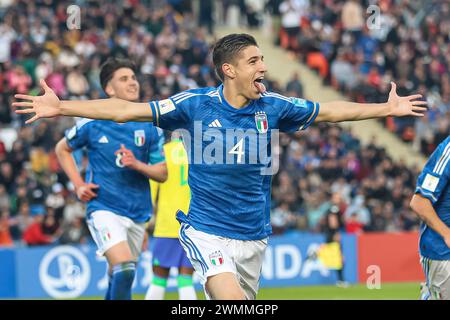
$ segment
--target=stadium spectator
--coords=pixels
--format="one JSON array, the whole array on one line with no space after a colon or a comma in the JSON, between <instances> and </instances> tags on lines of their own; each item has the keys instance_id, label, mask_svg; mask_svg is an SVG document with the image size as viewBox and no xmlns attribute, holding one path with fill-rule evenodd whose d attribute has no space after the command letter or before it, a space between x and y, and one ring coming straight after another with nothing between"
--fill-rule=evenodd
<instances>
[{"instance_id":1,"label":"stadium spectator","mask_svg":"<svg viewBox=\"0 0 450 320\"><path fill-rule=\"evenodd\" d=\"M14 180L15 178L13 169L10 162L4 162L0 163L0 184L4 185L8 193L12 193L12 191L14 187Z\"/></svg>"},{"instance_id":2,"label":"stadium spectator","mask_svg":"<svg viewBox=\"0 0 450 320\"><path fill-rule=\"evenodd\" d=\"M4 185L0 184L0 210L9 209L10 205L10 197L5 188Z\"/></svg>"},{"instance_id":3,"label":"stadium spectator","mask_svg":"<svg viewBox=\"0 0 450 320\"><path fill-rule=\"evenodd\" d=\"M59 239L59 244L83 244L87 243L87 238L88 240L89 235L84 223L83 218L77 217L69 222L63 226L62 233Z\"/></svg>"},{"instance_id":4,"label":"stadium spectator","mask_svg":"<svg viewBox=\"0 0 450 320\"><path fill-rule=\"evenodd\" d=\"M89 85L87 80L85 76L80 72L79 68L75 68L67 75L66 79L67 89L70 95L75 97L82 98L87 98L87 96L86 95L89 89Z\"/></svg>"},{"instance_id":5,"label":"stadium spectator","mask_svg":"<svg viewBox=\"0 0 450 320\"><path fill-rule=\"evenodd\" d=\"M42 230L45 235L49 235L54 239L58 239L61 234L62 230L61 227L60 219L57 218L54 209L50 207L46 207L46 213L44 217L44 220L42 224Z\"/></svg>"},{"instance_id":6,"label":"stadium spectator","mask_svg":"<svg viewBox=\"0 0 450 320\"><path fill-rule=\"evenodd\" d=\"M63 216L63 212L65 205L65 200L63 192L63 188L62 184L58 183L55 183L51 188L51 193L48 194L46 198L45 203L46 206L51 208L55 211L55 215L58 220L62 218Z\"/></svg>"},{"instance_id":7,"label":"stadium spectator","mask_svg":"<svg viewBox=\"0 0 450 320\"><path fill-rule=\"evenodd\" d=\"M10 231L10 225L9 214L10 214L8 209L0 209L0 247L11 247L13 246L13 242L12 237Z\"/></svg>"},{"instance_id":8,"label":"stadium spectator","mask_svg":"<svg viewBox=\"0 0 450 320\"><path fill-rule=\"evenodd\" d=\"M301 82L300 81L298 72L294 72L291 79L286 85L286 89L285 91L287 92L288 96L292 96L303 97L303 86Z\"/></svg>"},{"instance_id":9,"label":"stadium spectator","mask_svg":"<svg viewBox=\"0 0 450 320\"><path fill-rule=\"evenodd\" d=\"M278 207L271 211L271 215L270 218L273 230L274 235L283 233L290 229L296 228L296 217L291 211L287 202L282 202Z\"/></svg>"},{"instance_id":10,"label":"stadium spectator","mask_svg":"<svg viewBox=\"0 0 450 320\"><path fill-rule=\"evenodd\" d=\"M8 62L11 60L11 45L16 37L17 34L13 27L12 16L5 15L3 23L0 24L0 64Z\"/></svg>"},{"instance_id":11,"label":"stadium spectator","mask_svg":"<svg viewBox=\"0 0 450 320\"><path fill-rule=\"evenodd\" d=\"M256 0L244 0L244 1L246 8L247 21L249 28L257 28L261 25L262 13L264 9L264 5L265 5L264 1Z\"/></svg>"},{"instance_id":12,"label":"stadium spectator","mask_svg":"<svg viewBox=\"0 0 450 320\"><path fill-rule=\"evenodd\" d=\"M320 222L325 216L329 208L329 206L325 201L326 198L324 192L320 191L314 191L311 195L306 201L306 209L309 229L314 232L320 232Z\"/></svg>"},{"instance_id":13,"label":"stadium spectator","mask_svg":"<svg viewBox=\"0 0 450 320\"><path fill-rule=\"evenodd\" d=\"M332 80L336 87L346 92L349 92L355 88L358 82L357 76L355 72L354 68L350 62L345 59L345 54L343 50L340 50L335 61L331 65L331 74Z\"/></svg>"},{"instance_id":14,"label":"stadium spectator","mask_svg":"<svg viewBox=\"0 0 450 320\"><path fill-rule=\"evenodd\" d=\"M30 208L28 202L22 202L19 207L17 215L13 216L11 220L11 234L14 240L20 240L25 230L32 224L34 220L32 216L31 217Z\"/></svg>"},{"instance_id":15,"label":"stadium spectator","mask_svg":"<svg viewBox=\"0 0 450 320\"><path fill-rule=\"evenodd\" d=\"M300 29L302 16L305 15L309 5L309 0L284 0L279 6L279 10L281 14L281 24L282 28L281 45L284 48L291 50L298 50L298 44L296 41L296 37L298 36Z\"/></svg>"},{"instance_id":16,"label":"stadium spectator","mask_svg":"<svg viewBox=\"0 0 450 320\"><path fill-rule=\"evenodd\" d=\"M209 34L212 35L214 30L214 25L213 14L215 5L215 1L204 0L200 0L199 9L200 9L199 18L199 26L206 26Z\"/></svg>"},{"instance_id":17,"label":"stadium spectator","mask_svg":"<svg viewBox=\"0 0 450 320\"><path fill-rule=\"evenodd\" d=\"M63 211L63 221L68 224L72 223L75 220L79 218L84 218L85 216L85 209L82 203L78 201L77 202L76 196L72 194L68 196L67 197Z\"/></svg>"},{"instance_id":18,"label":"stadium spectator","mask_svg":"<svg viewBox=\"0 0 450 320\"><path fill-rule=\"evenodd\" d=\"M287 172L281 172L278 178L279 184L275 191L274 189L274 194L273 198L280 203L285 202L288 204L292 204L295 200L295 190L291 179Z\"/></svg>"},{"instance_id":19,"label":"stadium spectator","mask_svg":"<svg viewBox=\"0 0 450 320\"><path fill-rule=\"evenodd\" d=\"M56 65L53 71L50 72L46 78L46 81L48 81L49 85L51 84L58 96L65 97L68 95L67 90L65 78L64 74L62 72L62 66L58 65Z\"/></svg>"},{"instance_id":20,"label":"stadium spectator","mask_svg":"<svg viewBox=\"0 0 450 320\"><path fill-rule=\"evenodd\" d=\"M386 230L387 223L385 215L383 213L383 207L381 203L377 203L372 207L371 216L371 223L369 229L370 231L375 232L381 232Z\"/></svg>"},{"instance_id":21,"label":"stadium spectator","mask_svg":"<svg viewBox=\"0 0 450 320\"><path fill-rule=\"evenodd\" d=\"M8 88L10 91L17 92L26 93L32 83L32 79L30 75L26 73L23 67L19 65L13 69L9 71L6 75L6 79Z\"/></svg>"},{"instance_id":22,"label":"stadium spectator","mask_svg":"<svg viewBox=\"0 0 450 320\"><path fill-rule=\"evenodd\" d=\"M345 229L348 234L359 234L363 232L364 225L360 220L358 216L357 212L353 212L347 220L345 225Z\"/></svg>"},{"instance_id":23,"label":"stadium spectator","mask_svg":"<svg viewBox=\"0 0 450 320\"><path fill-rule=\"evenodd\" d=\"M267 0L266 5L266 9L270 15L272 23L273 43L276 45L280 45L280 39L281 21L280 4L284 1L282 0Z\"/></svg>"},{"instance_id":24,"label":"stadium spectator","mask_svg":"<svg viewBox=\"0 0 450 320\"><path fill-rule=\"evenodd\" d=\"M384 203L383 212L387 222L387 224L384 231L391 232L395 232L400 230L400 226L398 218L398 215L396 215L392 202L389 201Z\"/></svg>"},{"instance_id":25,"label":"stadium spectator","mask_svg":"<svg viewBox=\"0 0 450 320\"><path fill-rule=\"evenodd\" d=\"M51 235L44 232L44 228L48 222L48 224L53 224L52 218L46 218L46 216L42 214L36 214L33 219L33 223L25 229L22 238L25 244L29 246L44 245L52 244L56 240Z\"/></svg>"},{"instance_id":26,"label":"stadium spectator","mask_svg":"<svg viewBox=\"0 0 450 320\"><path fill-rule=\"evenodd\" d=\"M371 223L370 213L368 209L365 204L365 196L360 194L354 198L352 203L345 211L344 215L346 221L355 221L361 224L361 229L367 226Z\"/></svg>"},{"instance_id":27,"label":"stadium spectator","mask_svg":"<svg viewBox=\"0 0 450 320\"><path fill-rule=\"evenodd\" d=\"M363 9L359 0L346 0L342 8L342 13L341 18L344 31L348 31L353 34L355 39L358 40L361 32L364 26L364 22Z\"/></svg>"}]
</instances>

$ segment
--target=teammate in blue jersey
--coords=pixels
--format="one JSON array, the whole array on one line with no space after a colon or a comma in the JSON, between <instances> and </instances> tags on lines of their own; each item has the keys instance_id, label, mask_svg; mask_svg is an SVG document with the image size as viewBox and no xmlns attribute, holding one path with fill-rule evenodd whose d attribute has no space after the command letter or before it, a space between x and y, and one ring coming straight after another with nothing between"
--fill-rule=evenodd
<instances>
[{"instance_id":1,"label":"teammate in blue jersey","mask_svg":"<svg viewBox=\"0 0 450 320\"><path fill-rule=\"evenodd\" d=\"M271 178L266 169L271 166L270 144L272 133L278 130L292 132L305 129L315 121L329 121L334 122L392 116L421 116L426 109L420 95L398 97L394 82L387 103L373 104L363 104L340 101L318 103L294 97L287 97L267 91L262 81L266 72L264 58L254 38L247 34L230 34L218 40L213 49L213 60L216 72L223 84L216 88L206 88L190 90L175 95L165 100L137 104L117 99L85 101L60 101L43 80L44 95L37 97L16 94L17 98L30 101L14 102L14 106L27 108L15 112L23 114L35 113L28 123L44 117L52 117L61 115L113 120L118 122L133 121L150 121L164 129L181 129L190 159L188 181L192 196L187 217L181 213L177 216L181 223L180 240L204 286L207 297L215 299L254 299L257 293L264 254L271 231L269 219Z\"/></svg>"},{"instance_id":2,"label":"teammate in blue jersey","mask_svg":"<svg viewBox=\"0 0 450 320\"><path fill-rule=\"evenodd\" d=\"M150 218L152 210L148 178L161 182L167 180L167 170L162 146L163 142L162 130L148 123L138 122L118 123L111 121L105 121L82 119L72 128L66 131L65 138L59 141L56 147L56 152L62 167L75 187L78 198L87 203L87 221L90 232L98 247L98 255L105 255L109 266L109 284L106 296L107 300L131 299L131 288L135 273L136 263L141 250L145 232L145 224ZM139 84L136 79L133 64L126 60L109 59L102 67L100 75L101 84L106 93L111 97L128 101L136 101L139 97ZM71 152L81 148L86 148L89 162L85 179L80 176Z\"/></svg>"},{"instance_id":3,"label":"teammate in blue jersey","mask_svg":"<svg viewBox=\"0 0 450 320\"><path fill-rule=\"evenodd\" d=\"M450 135L441 143L433 153L427 162L422 172L418 177L415 194L411 201L411 207L419 216L423 221L420 230L420 239L419 243L420 259L426 278L426 283L422 288L422 299L427 300L450 300Z\"/></svg>"}]
</instances>

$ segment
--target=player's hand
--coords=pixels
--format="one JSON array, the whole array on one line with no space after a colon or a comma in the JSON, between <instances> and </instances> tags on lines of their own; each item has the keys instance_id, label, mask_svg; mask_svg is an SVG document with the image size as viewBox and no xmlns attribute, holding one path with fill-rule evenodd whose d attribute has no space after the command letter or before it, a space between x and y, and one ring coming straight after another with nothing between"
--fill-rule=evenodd
<instances>
[{"instance_id":1,"label":"player's hand","mask_svg":"<svg viewBox=\"0 0 450 320\"><path fill-rule=\"evenodd\" d=\"M126 147L122 144L121 143L121 148L115 152L115 156L116 155L120 153L122 156L120 161L121 161L124 166L135 170L138 168L140 161L137 160L131 150L124 148Z\"/></svg>"},{"instance_id":2,"label":"player's hand","mask_svg":"<svg viewBox=\"0 0 450 320\"><path fill-rule=\"evenodd\" d=\"M61 115L60 108L60 101L52 89L48 86L44 80L40 80L40 84L44 91L44 95L38 96L33 96L20 94L16 94L15 97L16 99L30 100L26 102L24 101L13 102L12 106L17 107L26 107L23 109L17 109L15 112L18 114L30 114L34 113L34 116L29 119L24 123L29 124L41 118L50 118Z\"/></svg>"},{"instance_id":3,"label":"player's hand","mask_svg":"<svg viewBox=\"0 0 450 320\"><path fill-rule=\"evenodd\" d=\"M398 96L396 92L396 84L393 82L391 82L391 90L389 94L388 104L391 110L390 115L398 117L401 116L413 116L422 117L427 110L425 106L428 102L421 100L416 100L423 97L419 94L402 97Z\"/></svg>"},{"instance_id":4,"label":"player's hand","mask_svg":"<svg viewBox=\"0 0 450 320\"><path fill-rule=\"evenodd\" d=\"M77 196L81 201L86 202L87 202L96 197L97 197L97 189L100 187L97 185L92 183L88 183L80 186L76 188L76 192Z\"/></svg>"}]
</instances>

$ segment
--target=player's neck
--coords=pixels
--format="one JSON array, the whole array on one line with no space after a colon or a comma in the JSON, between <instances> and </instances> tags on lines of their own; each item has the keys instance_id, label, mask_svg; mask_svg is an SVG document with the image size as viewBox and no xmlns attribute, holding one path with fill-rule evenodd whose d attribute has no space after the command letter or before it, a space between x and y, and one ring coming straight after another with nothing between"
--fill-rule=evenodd
<instances>
[{"instance_id":1,"label":"player's neck","mask_svg":"<svg viewBox=\"0 0 450 320\"><path fill-rule=\"evenodd\" d=\"M223 95L227 103L231 106L237 109L240 109L246 107L250 102L250 100L245 97L236 90L237 89L230 85L225 86L224 84L223 89Z\"/></svg>"}]
</instances>

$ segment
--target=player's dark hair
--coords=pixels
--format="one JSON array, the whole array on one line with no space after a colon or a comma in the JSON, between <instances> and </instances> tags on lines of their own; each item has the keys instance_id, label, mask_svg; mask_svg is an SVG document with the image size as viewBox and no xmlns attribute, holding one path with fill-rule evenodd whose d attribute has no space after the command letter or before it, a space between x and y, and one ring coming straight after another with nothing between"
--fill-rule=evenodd
<instances>
[{"instance_id":1,"label":"player's dark hair","mask_svg":"<svg viewBox=\"0 0 450 320\"><path fill-rule=\"evenodd\" d=\"M215 68L216 74L221 81L224 81L224 75L222 69L222 65L225 63L231 63L238 55L242 50L249 46L258 46L256 41L254 37L248 34L231 34L222 38L217 41L213 48L213 61Z\"/></svg>"},{"instance_id":2,"label":"player's dark hair","mask_svg":"<svg viewBox=\"0 0 450 320\"><path fill-rule=\"evenodd\" d=\"M115 71L121 68L128 68L132 70L136 73L136 68L135 64L131 61L126 59L113 58L109 58L106 62L102 64L100 74L100 82L102 87L104 91L108 83L113 77Z\"/></svg>"}]
</instances>

